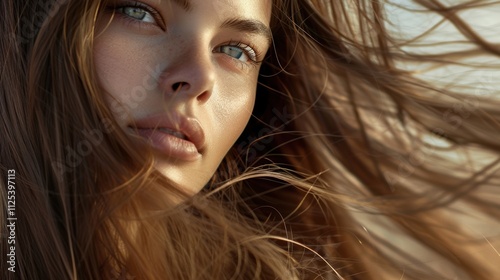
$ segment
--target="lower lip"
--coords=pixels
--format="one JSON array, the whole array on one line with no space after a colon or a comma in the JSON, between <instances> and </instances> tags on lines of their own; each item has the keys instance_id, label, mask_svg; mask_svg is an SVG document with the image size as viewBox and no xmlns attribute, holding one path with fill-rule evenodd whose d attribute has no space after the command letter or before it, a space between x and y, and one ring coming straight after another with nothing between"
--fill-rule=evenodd
<instances>
[{"instance_id":1,"label":"lower lip","mask_svg":"<svg viewBox=\"0 0 500 280\"><path fill-rule=\"evenodd\" d=\"M139 135L144 138L150 143L152 147L169 157L187 161L193 161L197 159L201 156L193 142L179 138L167 133L158 130L152 129L142 129L138 128L136 130Z\"/></svg>"}]
</instances>

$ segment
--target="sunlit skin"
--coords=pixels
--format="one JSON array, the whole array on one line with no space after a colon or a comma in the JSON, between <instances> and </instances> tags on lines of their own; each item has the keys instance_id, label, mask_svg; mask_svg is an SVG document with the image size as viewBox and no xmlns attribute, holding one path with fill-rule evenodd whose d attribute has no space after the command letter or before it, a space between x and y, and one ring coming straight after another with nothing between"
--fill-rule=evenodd
<instances>
[{"instance_id":1,"label":"sunlit skin","mask_svg":"<svg viewBox=\"0 0 500 280\"><path fill-rule=\"evenodd\" d=\"M248 122L255 102L256 88L260 64L270 45L269 25L271 14L271 0L222 0L218 1L200 0L190 0L187 7L181 1L155 0L139 1L111 1L104 16L98 21L94 51L95 66L100 85L119 124L133 139L137 139L137 149L153 148L155 167L163 174L189 192L196 193L207 183ZM188 139L183 142L167 136L167 149L159 149L148 136L138 136L137 122L152 117L156 120L168 118L169 123L178 125L179 118L189 119L190 123L201 130L205 140L196 147ZM183 150L171 152L169 145L182 142ZM242 20L251 21L249 25L241 24ZM149 130L142 130L143 133L153 133Z\"/></svg>"}]
</instances>

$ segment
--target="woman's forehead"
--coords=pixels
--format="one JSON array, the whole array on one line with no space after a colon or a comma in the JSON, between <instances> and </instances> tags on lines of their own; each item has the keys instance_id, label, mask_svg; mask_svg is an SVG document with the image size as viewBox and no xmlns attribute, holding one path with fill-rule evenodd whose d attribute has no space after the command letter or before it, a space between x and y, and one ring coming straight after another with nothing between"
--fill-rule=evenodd
<instances>
[{"instance_id":1,"label":"woman's forehead","mask_svg":"<svg viewBox=\"0 0 500 280\"><path fill-rule=\"evenodd\" d=\"M272 0L254 0L250 1L246 0L154 0L160 3L166 3L175 4L185 8L187 10L191 10L197 6L209 4L213 9L218 17L235 17L233 16L251 17L262 21L269 25L272 8Z\"/></svg>"}]
</instances>

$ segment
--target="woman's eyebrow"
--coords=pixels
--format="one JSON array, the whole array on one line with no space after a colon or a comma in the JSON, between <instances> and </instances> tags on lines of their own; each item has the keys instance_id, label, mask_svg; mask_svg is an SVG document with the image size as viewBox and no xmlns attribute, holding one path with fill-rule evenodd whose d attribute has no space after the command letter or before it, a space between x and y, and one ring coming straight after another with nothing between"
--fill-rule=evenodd
<instances>
[{"instance_id":1,"label":"woman's eyebrow","mask_svg":"<svg viewBox=\"0 0 500 280\"><path fill-rule=\"evenodd\" d=\"M272 41L272 33L270 28L262 22L258 20L236 17L234 18L230 18L226 20L221 24L221 28L232 28L244 32L248 32L265 37L270 44Z\"/></svg>"},{"instance_id":2,"label":"woman's eyebrow","mask_svg":"<svg viewBox=\"0 0 500 280\"><path fill-rule=\"evenodd\" d=\"M192 7L191 2L190 0L170 0L176 3L177 5L181 6L184 10L188 11L191 10Z\"/></svg>"}]
</instances>

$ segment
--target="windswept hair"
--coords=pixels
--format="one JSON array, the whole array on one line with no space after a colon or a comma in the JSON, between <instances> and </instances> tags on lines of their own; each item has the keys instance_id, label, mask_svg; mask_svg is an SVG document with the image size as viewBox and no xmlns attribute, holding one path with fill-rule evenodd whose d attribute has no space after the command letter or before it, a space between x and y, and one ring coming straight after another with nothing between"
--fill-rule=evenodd
<instances>
[{"instance_id":1,"label":"windswept hair","mask_svg":"<svg viewBox=\"0 0 500 280\"><path fill-rule=\"evenodd\" d=\"M256 103L251 121L205 188L192 198L154 170L152 156L139 152L117 124L96 80L92 50L96 23L106 5L104 0L1 0L0 5L2 38L0 42L0 161L1 209L7 209L7 170L15 170L16 232L16 273L9 272L7 261L0 262L1 279L420 279L489 279L499 271L494 236L485 236L499 231L500 141L500 107L495 86L487 79L483 85L433 79L436 69L459 67L469 74L496 69L498 65L477 63L485 58L498 61L500 49L476 32L464 17L464 13L497 5L489 1L413 0L411 7L400 6L399 1L347 0L273 0L272 20L273 43L261 68ZM389 8L416 14L428 14L440 19L435 26L411 38L387 17ZM448 50L423 53L418 51L443 23L452 26L462 35L460 50ZM8 236L6 211L1 211L2 237ZM4 237L0 246L3 260L11 248ZM480 221L489 227L485 230L476 227Z\"/></svg>"}]
</instances>

